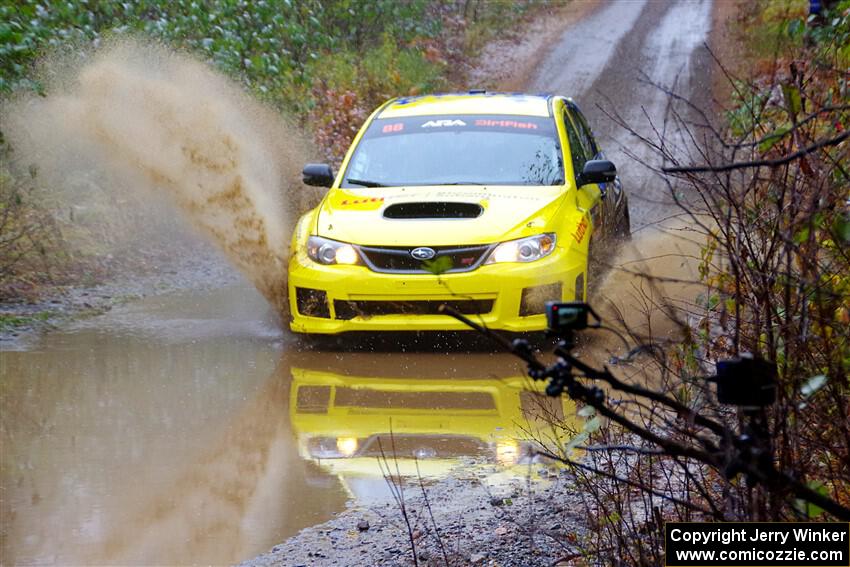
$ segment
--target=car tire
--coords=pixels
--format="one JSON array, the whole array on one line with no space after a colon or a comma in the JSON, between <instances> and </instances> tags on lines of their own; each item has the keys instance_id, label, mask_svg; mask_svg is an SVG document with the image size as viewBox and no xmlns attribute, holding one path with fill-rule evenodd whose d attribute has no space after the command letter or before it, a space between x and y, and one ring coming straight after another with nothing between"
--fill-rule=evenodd
<instances>
[{"instance_id":1,"label":"car tire","mask_svg":"<svg viewBox=\"0 0 850 567\"><path fill-rule=\"evenodd\" d=\"M624 241L628 241L632 239L631 230L630 215L627 205L625 211L621 218L615 231L615 235L618 240Z\"/></svg>"},{"instance_id":2,"label":"car tire","mask_svg":"<svg viewBox=\"0 0 850 567\"><path fill-rule=\"evenodd\" d=\"M588 247L588 257L586 274L585 293L584 301L589 301L597 285L597 281L604 270L602 265L599 261L600 254L597 248L595 239L591 238Z\"/></svg>"}]
</instances>

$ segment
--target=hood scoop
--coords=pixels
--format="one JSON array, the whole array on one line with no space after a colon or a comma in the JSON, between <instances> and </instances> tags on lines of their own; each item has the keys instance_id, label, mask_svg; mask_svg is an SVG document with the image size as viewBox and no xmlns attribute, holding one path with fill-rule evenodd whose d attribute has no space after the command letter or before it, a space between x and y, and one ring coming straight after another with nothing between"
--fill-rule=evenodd
<instances>
[{"instance_id":1,"label":"hood scoop","mask_svg":"<svg viewBox=\"0 0 850 567\"><path fill-rule=\"evenodd\" d=\"M483 207L476 203L450 202L410 202L390 205L384 210L383 217L390 219L466 219L479 217L483 212Z\"/></svg>"}]
</instances>

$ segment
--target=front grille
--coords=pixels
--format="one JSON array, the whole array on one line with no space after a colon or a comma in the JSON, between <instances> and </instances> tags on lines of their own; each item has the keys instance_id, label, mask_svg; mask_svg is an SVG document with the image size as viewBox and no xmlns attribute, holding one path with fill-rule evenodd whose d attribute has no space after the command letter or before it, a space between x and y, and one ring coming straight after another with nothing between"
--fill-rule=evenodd
<instances>
[{"instance_id":1,"label":"front grille","mask_svg":"<svg viewBox=\"0 0 850 567\"><path fill-rule=\"evenodd\" d=\"M487 454L489 449L486 442L470 435L432 434L396 434L375 435L366 440L356 455L360 457L382 457L389 449L401 458L415 457L419 459L446 458L465 456L483 456Z\"/></svg>"},{"instance_id":2,"label":"front grille","mask_svg":"<svg viewBox=\"0 0 850 567\"><path fill-rule=\"evenodd\" d=\"M411 256L411 252L415 247L382 247L360 246L361 255L370 269L377 272L392 273L432 273L425 267L426 263ZM436 254L434 258L426 262L435 262L439 260L440 264L447 264L448 268L440 271L450 273L471 271L475 269L483 262L491 248L491 245L475 245L472 246L432 247ZM446 258L448 262L440 259Z\"/></svg>"},{"instance_id":3,"label":"front grille","mask_svg":"<svg viewBox=\"0 0 850 567\"><path fill-rule=\"evenodd\" d=\"M440 410L493 410L497 409L495 398L491 392L471 391L454 392L444 391L417 391L413 390L401 391L380 390L376 389L347 387L337 387L335 391L334 402L335 407L340 408L371 410L375 409Z\"/></svg>"},{"instance_id":4,"label":"front grille","mask_svg":"<svg viewBox=\"0 0 850 567\"><path fill-rule=\"evenodd\" d=\"M324 459L335 459L357 457L380 457L391 449L393 457L404 458L415 457L419 459L446 458L465 456L485 456L490 448L485 441L469 435L435 434L375 434L365 439L358 439L358 447L353 454L347 455L341 453L338 447L338 437L311 437L306 442L308 452L315 458Z\"/></svg>"},{"instance_id":5,"label":"front grille","mask_svg":"<svg viewBox=\"0 0 850 567\"><path fill-rule=\"evenodd\" d=\"M440 314L440 306L445 305L463 314L470 315L483 315L493 310L494 299L482 299L480 300L458 300L448 301L430 300L394 301L372 300L356 300L352 301L340 300L334 300L335 318L341 320L350 320L358 316L363 317L369 317L387 315L433 315Z\"/></svg>"}]
</instances>

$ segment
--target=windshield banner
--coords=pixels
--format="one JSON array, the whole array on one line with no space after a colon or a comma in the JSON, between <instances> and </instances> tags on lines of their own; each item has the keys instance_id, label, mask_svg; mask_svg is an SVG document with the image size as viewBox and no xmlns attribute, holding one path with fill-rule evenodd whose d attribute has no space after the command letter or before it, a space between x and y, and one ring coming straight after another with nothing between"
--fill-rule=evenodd
<instances>
[{"instance_id":1,"label":"windshield banner","mask_svg":"<svg viewBox=\"0 0 850 567\"><path fill-rule=\"evenodd\" d=\"M556 136L555 121L550 117L499 115L448 115L446 116L421 116L398 118L385 118L377 119L371 124L364 137L369 138L390 136L402 134L426 134L432 132L459 131L480 131L484 130Z\"/></svg>"}]
</instances>

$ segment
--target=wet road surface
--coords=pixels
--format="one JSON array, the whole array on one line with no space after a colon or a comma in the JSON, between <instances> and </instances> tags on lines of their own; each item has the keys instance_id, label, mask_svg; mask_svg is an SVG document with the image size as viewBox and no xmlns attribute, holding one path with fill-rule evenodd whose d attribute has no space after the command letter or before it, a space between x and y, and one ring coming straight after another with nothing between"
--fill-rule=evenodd
<instances>
[{"instance_id":1,"label":"wet road surface","mask_svg":"<svg viewBox=\"0 0 850 567\"><path fill-rule=\"evenodd\" d=\"M521 365L509 356L486 353L305 351L288 332L281 331L265 302L246 282L212 291L179 293L140 301L44 337L28 351L0 353L0 476L0 564L142 564L229 563L255 556L301 529L327 520L351 499L386 499L388 493L376 461L391 429L403 474L415 474L415 454L424 477L438 477L460 463L489 463L507 467L524 462L527 418L535 416L538 398L528 395ZM575 96L631 192L634 228L662 218L670 209L651 174L625 157L624 147L637 151L631 138L612 124L595 104L615 104L622 115L637 121L664 116L662 93L637 81L640 70L661 83L686 82L689 93L709 89L703 45L710 23L710 2L632 1L604 5L567 31L542 66L531 88ZM544 410L570 416L567 404Z\"/></svg>"},{"instance_id":2,"label":"wet road surface","mask_svg":"<svg viewBox=\"0 0 850 567\"><path fill-rule=\"evenodd\" d=\"M198 295L181 294L142 301L46 337L29 352L7 352L2 354L2 527L4 564L182 563L235 561L302 526L325 519L345 502L345 493L312 465L291 456L295 444L289 433L285 382L278 379L282 340L274 321L266 320L267 305L247 284Z\"/></svg>"},{"instance_id":3,"label":"wet road surface","mask_svg":"<svg viewBox=\"0 0 850 567\"><path fill-rule=\"evenodd\" d=\"M402 475L417 475L414 454L424 478L437 478L461 463L515 464L527 456L519 425L550 401L530 394L519 363L484 351L470 354L334 352L305 350L291 336L280 331L264 300L246 283L210 292L184 293L143 300L45 337L31 351L2 354L2 564L171 564L236 562L260 553L304 527L325 521L351 498L373 501L390 498L376 459L383 447L388 455L396 454Z\"/></svg>"}]
</instances>

